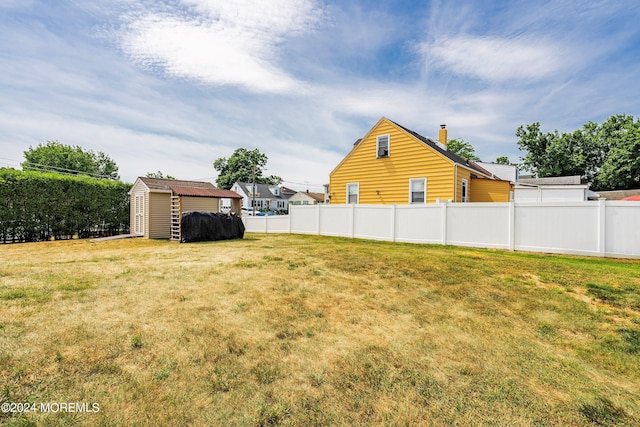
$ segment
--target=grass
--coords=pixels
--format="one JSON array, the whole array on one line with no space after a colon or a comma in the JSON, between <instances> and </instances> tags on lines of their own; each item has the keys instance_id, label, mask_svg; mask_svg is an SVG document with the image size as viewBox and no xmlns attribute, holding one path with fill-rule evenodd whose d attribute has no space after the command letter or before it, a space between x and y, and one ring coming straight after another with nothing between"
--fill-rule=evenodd
<instances>
[{"instance_id":1,"label":"grass","mask_svg":"<svg viewBox=\"0 0 640 427\"><path fill-rule=\"evenodd\" d=\"M553 425L632 425L640 422L640 261L586 258L380 242L313 236L247 234L245 240L189 244L137 239L103 242L71 241L0 246L0 402L98 402L99 413L0 413L0 424L8 426L69 425L113 426L128 425Z\"/></svg>"}]
</instances>

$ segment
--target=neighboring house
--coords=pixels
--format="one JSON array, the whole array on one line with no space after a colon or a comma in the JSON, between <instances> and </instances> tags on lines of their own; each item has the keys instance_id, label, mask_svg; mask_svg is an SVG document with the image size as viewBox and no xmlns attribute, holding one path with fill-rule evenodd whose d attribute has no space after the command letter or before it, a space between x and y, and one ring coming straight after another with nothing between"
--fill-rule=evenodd
<instances>
[{"instance_id":1,"label":"neighboring house","mask_svg":"<svg viewBox=\"0 0 640 427\"><path fill-rule=\"evenodd\" d=\"M266 210L284 212L288 211L288 201L296 192L283 186L242 182L239 181L234 183L231 190L242 196L242 208L246 210L252 210L255 204L256 211Z\"/></svg>"},{"instance_id":2,"label":"neighboring house","mask_svg":"<svg viewBox=\"0 0 640 427\"><path fill-rule=\"evenodd\" d=\"M294 195L289 198L289 205L308 205L323 204L326 196L322 193L309 192L308 190L305 192L298 192Z\"/></svg>"},{"instance_id":3,"label":"neighboring house","mask_svg":"<svg viewBox=\"0 0 640 427\"><path fill-rule=\"evenodd\" d=\"M512 165L508 165L500 164L489 162L483 162L479 161L475 163L477 164L486 170L490 172L501 179L509 181L513 183L517 182L519 179L519 172L516 166Z\"/></svg>"},{"instance_id":4,"label":"neighboring house","mask_svg":"<svg viewBox=\"0 0 640 427\"><path fill-rule=\"evenodd\" d=\"M232 191L218 189L210 183L206 182L138 177L129 193L130 197L130 227L131 233L154 239L170 239L179 240L180 229L179 224L183 212L196 211L219 212L220 208L220 199L227 198L233 200L231 211L241 215L240 202L242 196Z\"/></svg>"},{"instance_id":5,"label":"neighboring house","mask_svg":"<svg viewBox=\"0 0 640 427\"><path fill-rule=\"evenodd\" d=\"M630 189L628 190L619 190L599 191L598 194L607 200L620 200L635 196L640 196L640 189Z\"/></svg>"},{"instance_id":6,"label":"neighboring house","mask_svg":"<svg viewBox=\"0 0 640 427\"><path fill-rule=\"evenodd\" d=\"M574 176L549 177L541 178L521 178L515 183L514 190L514 201L519 202L575 202L586 201L592 199L597 199L599 195L589 190L589 184L582 184L580 175Z\"/></svg>"},{"instance_id":7,"label":"neighboring house","mask_svg":"<svg viewBox=\"0 0 640 427\"><path fill-rule=\"evenodd\" d=\"M438 143L383 117L363 138L357 141L351 151L330 174L329 198L331 204L359 203L364 204L422 204L440 201L467 202L509 202L512 185L508 180L502 180L476 163L446 150L447 131L444 125L441 126Z\"/></svg>"}]
</instances>

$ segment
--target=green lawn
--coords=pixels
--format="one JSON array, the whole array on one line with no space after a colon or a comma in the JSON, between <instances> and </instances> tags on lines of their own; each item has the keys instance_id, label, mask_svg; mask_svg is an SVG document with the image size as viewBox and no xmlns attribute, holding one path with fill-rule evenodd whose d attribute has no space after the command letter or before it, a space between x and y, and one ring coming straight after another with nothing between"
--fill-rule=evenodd
<instances>
[{"instance_id":1,"label":"green lawn","mask_svg":"<svg viewBox=\"0 0 640 427\"><path fill-rule=\"evenodd\" d=\"M99 412L58 412L0 413L0 424L8 426L51 425L121 426L126 425L523 425L640 425L640 261L587 258L355 240L315 236L248 234L244 240L191 244L133 239L97 243L77 241L0 245L0 402L98 404Z\"/></svg>"}]
</instances>

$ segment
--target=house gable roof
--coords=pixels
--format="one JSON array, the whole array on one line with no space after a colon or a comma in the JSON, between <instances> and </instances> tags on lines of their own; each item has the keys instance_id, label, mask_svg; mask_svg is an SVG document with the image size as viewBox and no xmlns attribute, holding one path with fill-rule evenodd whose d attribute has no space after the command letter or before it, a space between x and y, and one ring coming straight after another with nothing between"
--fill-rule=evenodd
<instances>
[{"instance_id":1,"label":"house gable roof","mask_svg":"<svg viewBox=\"0 0 640 427\"><path fill-rule=\"evenodd\" d=\"M383 121L387 121L425 145L443 157L454 163L491 179L501 180L493 174L474 162L461 156L455 154L443 149L433 140L407 128L383 116L367 133L364 137L358 140L351 150L333 170L331 173L332 175L359 146L359 142L367 138Z\"/></svg>"},{"instance_id":2,"label":"house gable roof","mask_svg":"<svg viewBox=\"0 0 640 427\"><path fill-rule=\"evenodd\" d=\"M314 199L319 202L323 202L324 200L324 195L323 193L307 192L303 194L305 194L310 197Z\"/></svg>"},{"instance_id":3,"label":"house gable roof","mask_svg":"<svg viewBox=\"0 0 640 427\"><path fill-rule=\"evenodd\" d=\"M476 163L464 157L458 155L442 148L434 141L432 139L423 136L391 120L387 119L392 123L422 142L441 155L447 158L457 164L468 168L481 174L493 179L498 179L496 176Z\"/></svg>"},{"instance_id":4,"label":"house gable roof","mask_svg":"<svg viewBox=\"0 0 640 427\"><path fill-rule=\"evenodd\" d=\"M291 197L296 192L285 187L281 187L280 195L277 196L270 190L273 185L258 183L255 184L256 194L257 192L256 198L265 199L276 199L285 200ZM253 183L236 181L236 183L243 192L248 196L252 193Z\"/></svg>"}]
</instances>

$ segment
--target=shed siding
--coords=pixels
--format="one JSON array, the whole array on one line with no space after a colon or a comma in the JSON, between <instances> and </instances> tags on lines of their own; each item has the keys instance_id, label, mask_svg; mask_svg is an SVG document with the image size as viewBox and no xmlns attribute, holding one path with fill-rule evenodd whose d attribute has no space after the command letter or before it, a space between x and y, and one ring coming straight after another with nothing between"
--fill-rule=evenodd
<instances>
[{"instance_id":1,"label":"shed siding","mask_svg":"<svg viewBox=\"0 0 640 427\"><path fill-rule=\"evenodd\" d=\"M145 229L145 237L161 239L170 238L171 226L171 216L170 212L171 208L171 193L166 193L150 192L147 197L148 201L148 208L144 214L148 216L149 220L148 235Z\"/></svg>"},{"instance_id":2,"label":"shed siding","mask_svg":"<svg viewBox=\"0 0 640 427\"><path fill-rule=\"evenodd\" d=\"M201 197L197 197L181 196L181 206L182 212L193 211L215 212L219 212L219 200L221 200L217 198Z\"/></svg>"},{"instance_id":3,"label":"shed siding","mask_svg":"<svg viewBox=\"0 0 640 427\"><path fill-rule=\"evenodd\" d=\"M352 151L330 175L331 204L346 204L346 183L359 183L359 204L409 204L409 179L414 178L427 178L427 203L434 203L438 197L445 200L453 199L454 166L452 161L445 158L386 119L381 119L371 131ZM389 157L377 158L376 148L376 136L389 134Z\"/></svg>"},{"instance_id":4,"label":"shed siding","mask_svg":"<svg viewBox=\"0 0 640 427\"><path fill-rule=\"evenodd\" d=\"M470 196L472 202L509 202L510 197L511 185L509 181L492 180L488 179L472 178L470 185Z\"/></svg>"}]
</instances>

